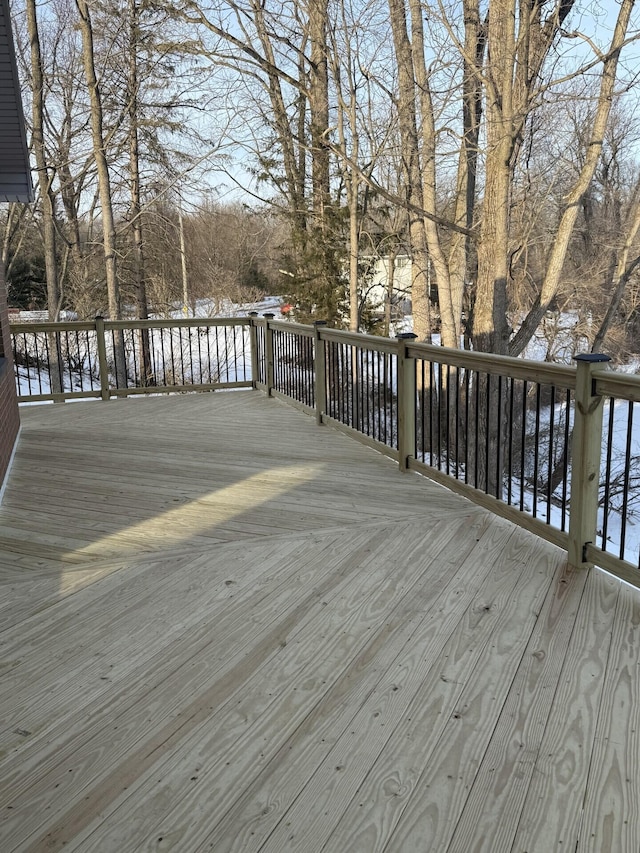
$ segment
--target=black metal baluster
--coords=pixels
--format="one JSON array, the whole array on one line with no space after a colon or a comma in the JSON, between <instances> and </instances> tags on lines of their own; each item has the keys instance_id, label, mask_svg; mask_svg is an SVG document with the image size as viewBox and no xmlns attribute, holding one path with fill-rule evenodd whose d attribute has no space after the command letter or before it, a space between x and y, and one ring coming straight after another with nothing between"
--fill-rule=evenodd
<instances>
[{"instance_id":1,"label":"black metal baluster","mask_svg":"<svg viewBox=\"0 0 640 853\"><path fill-rule=\"evenodd\" d=\"M621 528L620 551L619 553L620 559L624 559L626 536L628 503L629 493L629 484L631 461L632 438L633 428L633 409L634 403L630 400L628 404L627 431L623 486L623 499L621 515Z\"/></svg>"},{"instance_id":2,"label":"black metal baluster","mask_svg":"<svg viewBox=\"0 0 640 853\"><path fill-rule=\"evenodd\" d=\"M216 375L219 382L223 381L223 367L221 362L220 353L220 335L221 327L217 326L215 332L215 340L216 362Z\"/></svg>"},{"instance_id":3,"label":"black metal baluster","mask_svg":"<svg viewBox=\"0 0 640 853\"><path fill-rule=\"evenodd\" d=\"M433 360L429 360L429 463L431 467L434 467L434 427L433 423L434 403L435 371Z\"/></svg>"},{"instance_id":4,"label":"black metal baluster","mask_svg":"<svg viewBox=\"0 0 640 853\"><path fill-rule=\"evenodd\" d=\"M464 479L465 485L469 483L469 406L470 385L471 379L471 372L469 368L465 368L465 418L464 441L464 452L465 472Z\"/></svg>"},{"instance_id":5,"label":"black metal baluster","mask_svg":"<svg viewBox=\"0 0 640 853\"><path fill-rule=\"evenodd\" d=\"M561 529L564 533L566 529L567 499L568 488L569 468L570 427L570 412L571 394L570 389L566 389L565 423L563 453L563 473L562 496L562 508Z\"/></svg>"},{"instance_id":6,"label":"black metal baluster","mask_svg":"<svg viewBox=\"0 0 640 853\"><path fill-rule=\"evenodd\" d=\"M547 484L547 500L546 523L551 525L552 486L552 482L554 465L554 449L553 445L554 439L555 413L555 386L551 386L550 391L550 410L549 433L548 465Z\"/></svg>"},{"instance_id":7,"label":"black metal baluster","mask_svg":"<svg viewBox=\"0 0 640 853\"><path fill-rule=\"evenodd\" d=\"M527 413L528 382L524 380L523 385L522 410L521 439L520 492L520 511L524 511L524 498L525 476L526 431Z\"/></svg>"},{"instance_id":8,"label":"black metal baluster","mask_svg":"<svg viewBox=\"0 0 640 853\"><path fill-rule=\"evenodd\" d=\"M480 375L478 371L475 371L475 420L474 424L475 436L475 444L474 487L478 489L478 478L479 442L479 423L480 401Z\"/></svg>"},{"instance_id":9,"label":"black metal baluster","mask_svg":"<svg viewBox=\"0 0 640 853\"><path fill-rule=\"evenodd\" d=\"M513 452L514 426L514 392L515 380L512 376L509 380L509 403L508 426L509 432L508 455L507 486L507 505L512 506Z\"/></svg>"},{"instance_id":10,"label":"black metal baluster","mask_svg":"<svg viewBox=\"0 0 640 853\"><path fill-rule=\"evenodd\" d=\"M536 397L535 418L534 441L534 463L533 486L533 517L537 518L538 483L539 475L539 462L540 422L540 409L541 387L539 383L536 383Z\"/></svg>"},{"instance_id":11,"label":"black metal baluster","mask_svg":"<svg viewBox=\"0 0 640 853\"><path fill-rule=\"evenodd\" d=\"M454 410L455 414L455 478L460 480L460 437L459 433L460 419L460 368L456 368L455 375L455 406Z\"/></svg>"},{"instance_id":12,"label":"black metal baluster","mask_svg":"<svg viewBox=\"0 0 640 853\"><path fill-rule=\"evenodd\" d=\"M392 407L392 402L389 398L393 397L390 387L390 363L391 357L389 353L385 353L383 362L384 402L384 414L383 425L384 443L388 445L388 418L387 414Z\"/></svg>"},{"instance_id":13,"label":"black metal baluster","mask_svg":"<svg viewBox=\"0 0 640 853\"><path fill-rule=\"evenodd\" d=\"M193 329L190 325L187 329L188 335L189 356L190 376L190 380L189 384L195 385L194 369L193 354Z\"/></svg>"},{"instance_id":14,"label":"black metal baluster","mask_svg":"<svg viewBox=\"0 0 640 853\"><path fill-rule=\"evenodd\" d=\"M426 430L426 411L425 407L426 403L425 397L426 377L426 363L423 357L420 361L420 403L419 407L420 419L419 427L420 443L420 460L426 464L426 438L425 434Z\"/></svg>"},{"instance_id":15,"label":"black metal baluster","mask_svg":"<svg viewBox=\"0 0 640 853\"><path fill-rule=\"evenodd\" d=\"M134 388L137 386L142 385L142 371L138 372L138 367L137 350L134 330L131 328L131 359L133 363L133 384Z\"/></svg>"},{"instance_id":16,"label":"black metal baluster","mask_svg":"<svg viewBox=\"0 0 640 853\"><path fill-rule=\"evenodd\" d=\"M388 391L389 396L388 407L389 414L388 441L389 445L394 446L396 439L396 415L398 403L397 364L397 357L393 354L389 354L388 358L389 362L389 368Z\"/></svg>"},{"instance_id":17,"label":"black metal baluster","mask_svg":"<svg viewBox=\"0 0 640 853\"><path fill-rule=\"evenodd\" d=\"M171 362L171 374L172 380L171 384L176 386L176 367L175 360L174 337L173 329L169 329L170 354Z\"/></svg>"},{"instance_id":18,"label":"black metal baluster","mask_svg":"<svg viewBox=\"0 0 640 853\"><path fill-rule=\"evenodd\" d=\"M162 362L163 384L166 386L170 385L168 380L169 378L167 374L167 352L166 335L167 329L163 326L158 329L160 336L160 350L162 358ZM170 329L169 334L170 336Z\"/></svg>"},{"instance_id":19,"label":"black metal baluster","mask_svg":"<svg viewBox=\"0 0 640 853\"><path fill-rule=\"evenodd\" d=\"M203 335L202 330L203 327L198 326L195 331L196 331L197 340L198 360L198 384L201 385L205 384L204 382L202 368L202 351L201 340ZM195 376L194 381L195 383Z\"/></svg>"},{"instance_id":20,"label":"black metal baluster","mask_svg":"<svg viewBox=\"0 0 640 853\"><path fill-rule=\"evenodd\" d=\"M440 472L442 469L442 417L443 389L442 364L438 362L437 366L437 416L436 425L437 447L437 468Z\"/></svg>"},{"instance_id":21,"label":"black metal baluster","mask_svg":"<svg viewBox=\"0 0 640 853\"><path fill-rule=\"evenodd\" d=\"M234 377L233 381L239 381L238 359L237 336L236 332L237 328L235 325L232 329L233 335L232 334L233 346L233 363Z\"/></svg>"},{"instance_id":22,"label":"black metal baluster","mask_svg":"<svg viewBox=\"0 0 640 853\"><path fill-rule=\"evenodd\" d=\"M500 499L502 490L502 410L503 388L503 377L500 373L498 376L498 389L496 419L497 421L496 430L497 440L496 463L496 499Z\"/></svg>"},{"instance_id":23,"label":"black metal baluster","mask_svg":"<svg viewBox=\"0 0 640 853\"><path fill-rule=\"evenodd\" d=\"M445 448L446 474L450 476L450 379L451 381L450 365L446 364L446 379L445 402L445 414L446 418L445 433ZM442 365L440 370L442 373Z\"/></svg>"},{"instance_id":24,"label":"black metal baluster","mask_svg":"<svg viewBox=\"0 0 640 853\"><path fill-rule=\"evenodd\" d=\"M490 454L491 415L491 410L490 406L491 398L491 387L492 375L487 373L487 381L485 405L485 465L485 481L484 490L486 494L489 494L489 476Z\"/></svg>"},{"instance_id":25,"label":"black metal baluster","mask_svg":"<svg viewBox=\"0 0 640 853\"><path fill-rule=\"evenodd\" d=\"M609 397L609 417L607 433L606 458L604 489L603 521L602 528L602 550L606 552L606 546L609 516L609 509L610 491L612 460L615 402L613 397Z\"/></svg>"}]
</instances>

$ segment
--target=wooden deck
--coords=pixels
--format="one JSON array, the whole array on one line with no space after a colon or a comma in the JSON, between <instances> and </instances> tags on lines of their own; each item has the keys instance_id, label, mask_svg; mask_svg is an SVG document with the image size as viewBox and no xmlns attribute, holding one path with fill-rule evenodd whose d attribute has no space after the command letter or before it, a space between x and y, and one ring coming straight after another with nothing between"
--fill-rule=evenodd
<instances>
[{"instance_id":1,"label":"wooden deck","mask_svg":"<svg viewBox=\"0 0 640 853\"><path fill-rule=\"evenodd\" d=\"M561 551L395 464L326 426L255 391L25 408L20 444L0 514L0 767L0 852L14 851L256 851L312 853L463 853L638 852L640 848L640 593L599 572L568 572Z\"/></svg>"}]
</instances>

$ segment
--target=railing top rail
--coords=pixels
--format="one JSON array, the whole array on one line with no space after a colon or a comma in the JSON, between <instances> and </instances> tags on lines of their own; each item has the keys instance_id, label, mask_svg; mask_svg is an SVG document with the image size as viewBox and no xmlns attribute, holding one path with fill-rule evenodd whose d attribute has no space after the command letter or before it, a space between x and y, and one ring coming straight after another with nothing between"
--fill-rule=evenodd
<instances>
[{"instance_id":1,"label":"railing top rail","mask_svg":"<svg viewBox=\"0 0 640 853\"><path fill-rule=\"evenodd\" d=\"M345 343L360 347L364 349L389 353L398 353L398 344L396 340L366 334L351 332L344 330L332 329L322 326L320 329L320 338L324 340Z\"/></svg>"},{"instance_id":2,"label":"railing top rail","mask_svg":"<svg viewBox=\"0 0 640 853\"><path fill-rule=\"evenodd\" d=\"M110 330L166 328L194 328L208 326L248 326L251 318L245 317L227 318L219 317L213 318L201 317L199 318L189 318L159 319L104 321L105 329Z\"/></svg>"},{"instance_id":3,"label":"railing top rail","mask_svg":"<svg viewBox=\"0 0 640 853\"><path fill-rule=\"evenodd\" d=\"M410 357L421 358L453 366L473 369L482 372L566 388L574 390L576 385L576 374L575 367L552 364L550 363L466 350L459 350L423 343L409 343L407 349Z\"/></svg>"},{"instance_id":4,"label":"railing top rail","mask_svg":"<svg viewBox=\"0 0 640 853\"><path fill-rule=\"evenodd\" d=\"M598 395L624 399L636 402L640 402L640 376L611 371L606 369L594 371L592 375L595 382L595 391Z\"/></svg>"},{"instance_id":5,"label":"railing top rail","mask_svg":"<svg viewBox=\"0 0 640 853\"><path fill-rule=\"evenodd\" d=\"M410 357L424 359L454 366L470 368L478 371L575 390L576 382L575 367L465 350L457 350L435 345L417 342L408 342L407 351ZM397 340L321 326L319 330L320 339L349 344L369 350L395 354L398 350ZM300 334L313 335L313 327L288 321L265 318L264 322L274 329L293 330Z\"/></svg>"},{"instance_id":6,"label":"railing top rail","mask_svg":"<svg viewBox=\"0 0 640 853\"><path fill-rule=\"evenodd\" d=\"M304 337L314 337L314 327L286 320L282 320L268 319L268 324L271 329L295 333Z\"/></svg>"},{"instance_id":7,"label":"railing top rail","mask_svg":"<svg viewBox=\"0 0 640 853\"><path fill-rule=\"evenodd\" d=\"M66 321L62 322L41 322L35 323L31 322L19 323L10 322L9 327L11 332L17 334L28 332L45 332L68 331L83 331L95 329L95 321Z\"/></svg>"},{"instance_id":8,"label":"railing top rail","mask_svg":"<svg viewBox=\"0 0 640 853\"><path fill-rule=\"evenodd\" d=\"M108 330L172 328L224 327L249 326L250 318L246 317L224 318L219 317L213 318L203 317L199 318L151 319L141 320L129 319L114 321L104 320L104 327ZM30 322L22 323L10 323L10 329L12 333L37 332L82 331L95 329L96 321L75 321L34 323Z\"/></svg>"}]
</instances>

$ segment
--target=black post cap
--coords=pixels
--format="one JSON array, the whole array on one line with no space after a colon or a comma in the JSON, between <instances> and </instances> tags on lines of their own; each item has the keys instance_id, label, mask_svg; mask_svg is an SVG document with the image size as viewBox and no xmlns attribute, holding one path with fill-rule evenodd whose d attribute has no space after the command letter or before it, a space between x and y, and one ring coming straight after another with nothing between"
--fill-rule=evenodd
<instances>
[{"instance_id":1,"label":"black post cap","mask_svg":"<svg viewBox=\"0 0 640 853\"><path fill-rule=\"evenodd\" d=\"M607 362L611 360L610 356L604 354L596 353L584 353L576 356L573 358L577 361L585 363L598 363Z\"/></svg>"}]
</instances>

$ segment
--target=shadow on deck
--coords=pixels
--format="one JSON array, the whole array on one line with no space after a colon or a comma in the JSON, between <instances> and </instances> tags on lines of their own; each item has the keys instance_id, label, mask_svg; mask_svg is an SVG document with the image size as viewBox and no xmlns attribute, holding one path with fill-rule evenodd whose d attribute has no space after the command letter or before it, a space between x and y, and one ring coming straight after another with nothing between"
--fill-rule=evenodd
<instances>
[{"instance_id":1,"label":"shadow on deck","mask_svg":"<svg viewBox=\"0 0 640 853\"><path fill-rule=\"evenodd\" d=\"M23 431L0 515L1 649L0 850L195 851L366 853L581 850L637 853L640 843L640 593L599 572L569 572L562 551L415 474L400 474L391 461L255 391L23 409Z\"/></svg>"}]
</instances>

